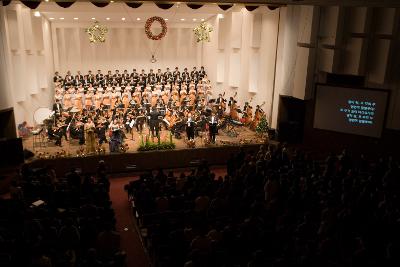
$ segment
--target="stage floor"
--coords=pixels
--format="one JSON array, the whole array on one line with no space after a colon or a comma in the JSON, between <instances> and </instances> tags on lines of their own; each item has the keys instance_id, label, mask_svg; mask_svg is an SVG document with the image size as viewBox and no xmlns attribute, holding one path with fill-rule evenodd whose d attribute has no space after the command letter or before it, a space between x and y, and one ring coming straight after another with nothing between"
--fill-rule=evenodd
<instances>
[{"instance_id":1,"label":"stage floor","mask_svg":"<svg viewBox=\"0 0 400 267\"><path fill-rule=\"evenodd\" d=\"M63 137L62 142L62 147L56 146L53 141L47 141L47 138L43 138L44 140L40 143L37 137L31 136L30 137L23 139L23 148L32 151L35 155L32 160L42 157L47 153L47 157L53 158L65 153L69 157L76 157L79 149L85 147L79 145L77 140L72 140L66 141ZM223 130L219 130L219 133L216 138L216 144L205 145L204 138L208 132L201 133L204 137L195 137L195 148L208 147L214 147L230 145L231 146L247 144L259 144L264 143L264 140L258 137L254 131L252 131L246 127L235 127L235 130L238 136L234 137ZM143 136L144 141L149 133L147 128L143 130L142 135L134 130L132 135L127 133L126 136L125 143L127 143L129 147L126 153L137 153ZM176 146L175 150L187 149L188 147L185 134L183 134L181 139L172 138ZM169 131L163 129L160 133L161 141L169 141ZM108 143L101 146L105 149L105 155L110 154Z\"/></svg>"}]
</instances>

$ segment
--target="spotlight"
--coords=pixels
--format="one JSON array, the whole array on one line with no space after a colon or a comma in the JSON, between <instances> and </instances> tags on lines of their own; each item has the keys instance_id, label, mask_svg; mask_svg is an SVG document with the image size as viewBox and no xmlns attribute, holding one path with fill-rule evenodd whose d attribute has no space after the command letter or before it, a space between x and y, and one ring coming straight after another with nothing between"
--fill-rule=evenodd
<instances>
[{"instance_id":1,"label":"spotlight","mask_svg":"<svg viewBox=\"0 0 400 267\"><path fill-rule=\"evenodd\" d=\"M35 17L40 17L41 15L39 11L35 11L34 14Z\"/></svg>"}]
</instances>

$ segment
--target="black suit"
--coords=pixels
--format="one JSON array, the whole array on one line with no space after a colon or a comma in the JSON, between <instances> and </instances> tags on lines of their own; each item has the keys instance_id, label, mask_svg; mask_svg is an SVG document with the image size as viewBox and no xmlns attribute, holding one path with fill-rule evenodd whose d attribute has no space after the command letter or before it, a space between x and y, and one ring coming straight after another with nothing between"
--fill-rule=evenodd
<instances>
[{"instance_id":1,"label":"black suit","mask_svg":"<svg viewBox=\"0 0 400 267\"><path fill-rule=\"evenodd\" d=\"M194 134L195 136L194 129L195 124L192 118L189 122L189 119L187 119L185 125L186 123L186 132L188 139L189 140L194 139Z\"/></svg>"},{"instance_id":2,"label":"black suit","mask_svg":"<svg viewBox=\"0 0 400 267\"><path fill-rule=\"evenodd\" d=\"M56 114L60 114L61 113L63 109L62 110L62 105L59 103L54 103L53 106L53 110Z\"/></svg>"},{"instance_id":3,"label":"black suit","mask_svg":"<svg viewBox=\"0 0 400 267\"><path fill-rule=\"evenodd\" d=\"M218 131L217 126L217 120L216 116L210 116L209 121L209 137L211 142L214 143L215 143L215 137Z\"/></svg>"},{"instance_id":4,"label":"black suit","mask_svg":"<svg viewBox=\"0 0 400 267\"><path fill-rule=\"evenodd\" d=\"M158 111L154 110L149 113L150 119L149 125L150 127L151 132L153 136L158 136L159 128L159 119L160 113Z\"/></svg>"}]
</instances>

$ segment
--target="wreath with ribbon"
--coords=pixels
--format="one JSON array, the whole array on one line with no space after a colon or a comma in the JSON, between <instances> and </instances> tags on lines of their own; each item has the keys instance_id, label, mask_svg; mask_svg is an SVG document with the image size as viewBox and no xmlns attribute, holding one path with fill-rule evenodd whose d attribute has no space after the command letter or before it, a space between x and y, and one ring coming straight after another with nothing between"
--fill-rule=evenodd
<instances>
[{"instance_id":1,"label":"wreath with ribbon","mask_svg":"<svg viewBox=\"0 0 400 267\"><path fill-rule=\"evenodd\" d=\"M167 25L164 19L160 17L156 16L153 16L146 21L145 28L145 32L148 38L154 40L161 40L166 35L167 31ZM161 24L162 32L157 35L153 35L151 28L152 24L156 21L159 22Z\"/></svg>"}]
</instances>

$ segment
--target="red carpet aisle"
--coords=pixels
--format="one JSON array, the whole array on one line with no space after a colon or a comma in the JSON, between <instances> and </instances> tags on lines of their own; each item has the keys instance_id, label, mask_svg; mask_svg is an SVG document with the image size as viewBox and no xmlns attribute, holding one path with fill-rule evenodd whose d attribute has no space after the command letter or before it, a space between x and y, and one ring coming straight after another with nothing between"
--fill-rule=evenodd
<instances>
[{"instance_id":1,"label":"red carpet aisle","mask_svg":"<svg viewBox=\"0 0 400 267\"><path fill-rule=\"evenodd\" d=\"M135 231L134 222L132 221L131 212L127 198L127 194L124 190L124 185L133 179L131 178L114 178L109 180L111 184L110 189L110 194L116 216L117 221L116 225L117 229L121 236L121 248L126 251L127 255L127 267L149 267L150 265L141 243L137 232ZM127 231L123 230L128 227Z\"/></svg>"}]
</instances>

